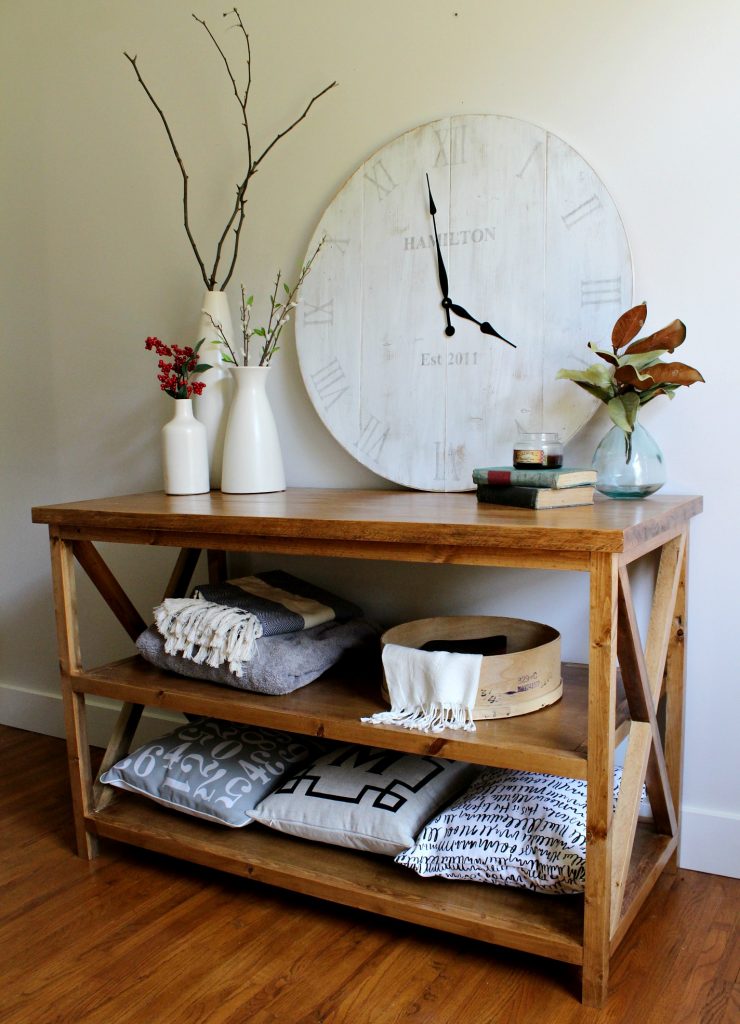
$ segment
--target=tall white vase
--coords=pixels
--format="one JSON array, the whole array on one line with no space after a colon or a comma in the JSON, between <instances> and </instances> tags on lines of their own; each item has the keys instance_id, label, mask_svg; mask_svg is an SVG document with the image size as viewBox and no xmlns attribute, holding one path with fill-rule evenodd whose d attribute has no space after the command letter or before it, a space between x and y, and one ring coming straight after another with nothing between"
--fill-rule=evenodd
<instances>
[{"instance_id":1,"label":"tall white vase","mask_svg":"<svg viewBox=\"0 0 740 1024\"><path fill-rule=\"evenodd\" d=\"M224 445L221 490L227 493L261 493L285 490L286 485L278 432L266 389L266 383L270 368L266 366L231 367L235 388L228 420Z\"/></svg>"},{"instance_id":2,"label":"tall white vase","mask_svg":"<svg viewBox=\"0 0 740 1024\"><path fill-rule=\"evenodd\" d=\"M208 450L210 486L214 488L220 487L224 439L233 386L229 369L223 358L225 350L222 344L216 345L210 343L220 338L210 318L220 325L230 344L234 347L234 331L226 294L221 291L207 291L204 296L196 340L206 339L199 353L200 361L211 365L210 369L198 375L197 379L203 382L206 386L202 394L194 399L196 417L206 428Z\"/></svg>"},{"instance_id":3,"label":"tall white vase","mask_svg":"<svg viewBox=\"0 0 740 1024\"><path fill-rule=\"evenodd\" d=\"M174 417L164 425L161 432L163 479L165 493L173 495L196 494L209 492L208 456L206 430L205 426L194 417L192 399L174 399Z\"/></svg>"}]
</instances>

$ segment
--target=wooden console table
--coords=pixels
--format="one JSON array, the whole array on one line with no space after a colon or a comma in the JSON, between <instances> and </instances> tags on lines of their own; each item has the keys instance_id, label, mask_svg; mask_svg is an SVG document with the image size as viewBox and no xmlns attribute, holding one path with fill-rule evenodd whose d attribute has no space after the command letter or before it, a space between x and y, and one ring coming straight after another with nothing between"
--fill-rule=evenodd
<instances>
[{"instance_id":1,"label":"wooden console table","mask_svg":"<svg viewBox=\"0 0 740 1024\"><path fill-rule=\"evenodd\" d=\"M641 502L599 500L592 506L538 512L478 504L474 495L387 491L291 490L272 494L172 496L153 493L33 508L33 521L49 525L56 616L75 826L80 855L94 857L98 836L118 840L326 899L582 966L582 1001L600 1007L607 994L609 959L665 866L676 856L680 800L688 525L703 506L699 497L656 496ZM165 596L185 594L201 550L208 550L211 579L223 574L226 552L259 552L585 572L589 574L589 665L564 665L563 700L526 717L479 722L475 733L428 734L361 724L360 718L382 708L378 680L343 679L330 672L310 686L284 697L267 697L203 683L159 671L136 656L95 668L83 667L76 611L74 562L76 558L133 640L146 625L94 546L94 541L179 548ZM258 828L224 830L103 786L92 778L85 715L86 693L117 699L123 704L101 771L127 752L144 706L154 706L403 751L438 755L488 765L539 771L588 780L586 896L543 896L522 890L422 878L382 857L308 842ZM659 548L659 560L646 643L640 642L627 569L630 562ZM619 801L612 811L614 747L629 736ZM642 783L646 784L654 816L649 825L638 820Z\"/></svg>"}]
</instances>

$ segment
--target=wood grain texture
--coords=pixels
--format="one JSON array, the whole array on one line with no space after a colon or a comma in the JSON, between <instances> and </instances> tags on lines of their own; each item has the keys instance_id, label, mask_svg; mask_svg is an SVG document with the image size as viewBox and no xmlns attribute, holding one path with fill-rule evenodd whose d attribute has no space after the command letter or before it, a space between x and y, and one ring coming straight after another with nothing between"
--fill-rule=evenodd
<instances>
[{"instance_id":1,"label":"wood grain texture","mask_svg":"<svg viewBox=\"0 0 740 1024\"><path fill-rule=\"evenodd\" d=\"M631 258L624 228L608 192L591 167L567 144L539 127L512 117L462 114L419 126L389 142L365 160L329 205L308 247L311 255L322 238L326 241L302 290L303 308L296 320L297 351L307 392L327 429L353 457L382 476L406 486L436 491L471 490L473 467L509 462L514 438L520 430L557 430L567 442L594 413L594 398L556 378L557 369L582 361L583 347L590 338L607 341L615 316L630 305L632 290ZM480 332L477 324L451 313L453 333L448 335L427 184L427 174L436 207L436 229L452 302L466 309L478 322L489 321L512 345Z\"/></svg>"},{"instance_id":2,"label":"wood grain texture","mask_svg":"<svg viewBox=\"0 0 740 1024\"><path fill-rule=\"evenodd\" d=\"M638 733L644 724L649 745L657 736L654 709L664 665L681 636L672 616L689 517L701 510L701 498L667 497L638 503L600 502L598 506L542 514L518 509L491 516L465 495L306 490L254 496L207 495L184 499L145 494L34 509L34 520L50 524L60 656L76 833L82 856L93 857L98 836L115 838L309 893L577 963L581 958L583 1002L600 1007L607 993L610 953L648 896L676 842L655 832L631 858L624 915L612 933L612 776L614 748L627 734L626 700L617 683L617 638L621 636L634 714L650 721L632 723ZM101 591L131 634L125 595L91 554L93 539L209 550L280 550L291 544L316 554L464 562L589 571L590 579L589 668L564 668L564 699L534 715L479 723L477 734L425 734L361 724L360 718L380 709L378 672L328 673L308 688L282 698L266 698L166 674L134 657L84 672L80 666L71 551L80 550ZM471 918L471 907L444 886L430 904L409 885L383 875L375 887L369 874L360 892L352 880L352 859L326 867L294 859L282 842L240 855L178 822L167 822L117 800L95 806L86 733L84 694L115 698L132 708L149 705L399 750L588 779L586 893L577 946L578 958L538 896L534 916L497 896L482 920ZM641 657L627 602L619 609L617 579L630 559L660 546L661 555L645 656ZM126 748L132 732L133 712L125 711L105 759ZM637 807L643 755L629 746L632 759L630 813ZM169 585L179 588L193 558L182 556ZM683 676L674 672L672 686L680 692ZM680 728L674 710L669 729ZM658 764L663 784L668 769Z\"/></svg>"},{"instance_id":3,"label":"wood grain texture","mask_svg":"<svg viewBox=\"0 0 740 1024\"><path fill-rule=\"evenodd\" d=\"M446 730L435 735L388 725L368 726L361 723L360 718L388 708L381 696L381 679L377 665L369 676L360 672L349 680L346 675L330 671L310 685L285 696L270 697L199 682L161 671L137 656L93 669L74 679L75 689L122 701L216 717L347 742L364 743L410 753L425 754L525 770L545 771L557 776L586 778L588 684L586 666L563 664L564 693L560 701L530 716L477 722L476 733ZM619 694L615 731L617 742L627 732L626 707L623 694Z\"/></svg>"},{"instance_id":4,"label":"wood grain texture","mask_svg":"<svg viewBox=\"0 0 740 1024\"><path fill-rule=\"evenodd\" d=\"M662 875L612 959L610 1002L602 1013L577 1004L578 968L330 904L182 862L174 872L170 859L103 840L100 858L91 865L72 855L73 837L68 815L64 741L0 727L0 813L5 841L0 848L0 974L3 980L1 1024L52 1024L56 1022L191 1024L401 1024L481 1024L495 1021L510 1024L625 1024L638 1020L650 1024L734 1024L740 1004L739 881L685 870ZM18 759L23 761L23 787L16 783Z\"/></svg>"},{"instance_id":5,"label":"wood grain texture","mask_svg":"<svg viewBox=\"0 0 740 1024\"><path fill-rule=\"evenodd\" d=\"M312 553L333 555L332 544L340 541L360 557L362 549L375 543L427 548L426 556L433 560L432 547L477 549L483 555L500 549L533 553L610 551L627 552L638 546L659 545L668 531L674 534L703 509L701 497L657 495L640 502L598 500L593 506L538 511L487 506L477 502L474 495L372 490L335 490L290 488L284 492L261 495L226 495L219 492L190 496L168 496L158 492L35 507L32 511L33 521L72 531L81 530L110 539L114 530L122 542L159 544L166 535L214 538L241 538L246 547L255 538L312 542Z\"/></svg>"},{"instance_id":6,"label":"wood grain texture","mask_svg":"<svg viewBox=\"0 0 740 1024\"><path fill-rule=\"evenodd\" d=\"M582 998L585 1005L601 1007L606 999L609 973L612 840L611 834L617 656L617 560L615 555L593 554L590 577L588 740L586 838L586 877L584 927L584 954L582 978Z\"/></svg>"}]
</instances>

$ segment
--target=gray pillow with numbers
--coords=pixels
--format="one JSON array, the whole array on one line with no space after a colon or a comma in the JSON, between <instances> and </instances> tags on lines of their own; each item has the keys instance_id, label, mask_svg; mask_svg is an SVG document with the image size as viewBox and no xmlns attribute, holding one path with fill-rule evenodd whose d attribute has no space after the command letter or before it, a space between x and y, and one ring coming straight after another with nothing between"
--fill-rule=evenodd
<instances>
[{"instance_id":1,"label":"gray pillow with numbers","mask_svg":"<svg viewBox=\"0 0 740 1024\"><path fill-rule=\"evenodd\" d=\"M322 748L311 739L288 733L218 720L202 718L182 726L166 736L142 746L119 761L101 776L101 782L141 795L181 812L233 827L243 827L252 821L251 810L302 763Z\"/></svg>"},{"instance_id":2,"label":"gray pillow with numbers","mask_svg":"<svg viewBox=\"0 0 740 1024\"><path fill-rule=\"evenodd\" d=\"M524 771L490 768L484 771L458 799L427 823L410 848L396 857L396 862L413 869L421 875L491 883L551 893L577 893L583 891L585 883L586 815L586 781ZM614 796L616 800L622 773L618 767L615 771Z\"/></svg>"}]
</instances>

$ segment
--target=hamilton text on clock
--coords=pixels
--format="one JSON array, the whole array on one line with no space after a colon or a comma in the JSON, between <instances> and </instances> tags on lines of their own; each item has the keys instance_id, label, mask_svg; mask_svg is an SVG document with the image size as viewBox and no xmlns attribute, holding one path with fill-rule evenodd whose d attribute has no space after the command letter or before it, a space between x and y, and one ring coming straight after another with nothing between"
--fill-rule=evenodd
<instances>
[{"instance_id":1,"label":"hamilton text on clock","mask_svg":"<svg viewBox=\"0 0 740 1024\"><path fill-rule=\"evenodd\" d=\"M485 227L440 233L439 238L440 246L443 248L447 246L473 244L480 244L484 242L495 241L495 227ZM410 236L404 236L404 251L412 251L423 248L435 248L436 244L433 233L428 235Z\"/></svg>"}]
</instances>

